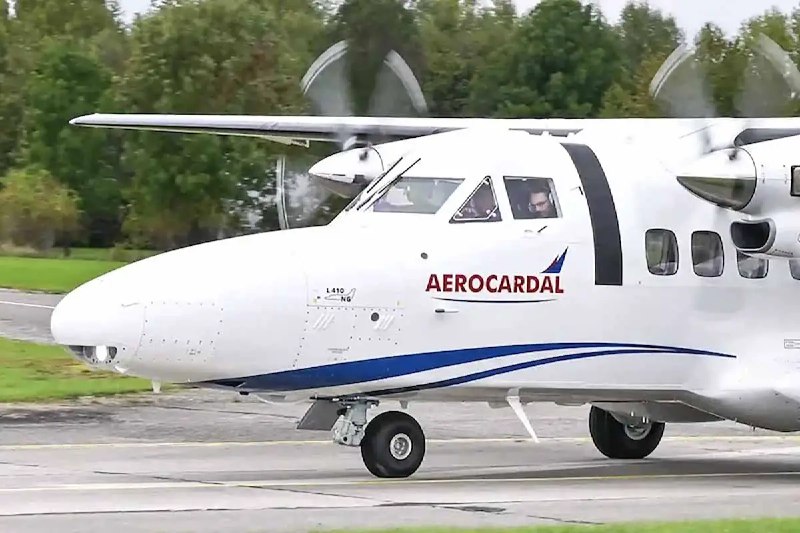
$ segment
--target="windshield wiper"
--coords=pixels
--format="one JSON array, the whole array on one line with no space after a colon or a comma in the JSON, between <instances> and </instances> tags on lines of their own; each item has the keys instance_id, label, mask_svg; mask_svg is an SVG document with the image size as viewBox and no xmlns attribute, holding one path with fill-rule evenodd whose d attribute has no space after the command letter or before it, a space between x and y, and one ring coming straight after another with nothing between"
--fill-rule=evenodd
<instances>
[{"instance_id":1,"label":"windshield wiper","mask_svg":"<svg viewBox=\"0 0 800 533\"><path fill-rule=\"evenodd\" d=\"M397 174L394 178L372 194L367 197L363 200L355 207L357 210L361 208L374 198L382 196L384 192L390 189L395 184L403 178L405 173L409 170L422 159L418 158L402 171ZM388 175L389 171L387 171L384 176ZM401 162L399 159L397 163Z\"/></svg>"},{"instance_id":2,"label":"windshield wiper","mask_svg":"<svg viewBox=\"0 0 800 533\"><path fill-rule=\"evenodd\" d=\"M344 211L348 211L358 205L361 199L366 197L369 193L376 185L382 179L398 165L403 158L399 157L386 171L375 177L357 196L345 207Z\"/></svg>"}]
</instances>

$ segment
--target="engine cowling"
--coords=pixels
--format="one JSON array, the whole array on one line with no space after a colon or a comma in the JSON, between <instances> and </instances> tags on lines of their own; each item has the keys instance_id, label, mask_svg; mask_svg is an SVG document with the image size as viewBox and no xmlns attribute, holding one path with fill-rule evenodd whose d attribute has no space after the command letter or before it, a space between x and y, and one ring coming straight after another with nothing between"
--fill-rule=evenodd
<instances>
[{"instance_id":1,"label":"engine cowling","mask_svg":"<svg viewBox=\"0 0 800 533\"><path fill-rule=\"evenodd\" d=\"M765 256L771 258L800 258L800 159L796 154L800 153L800 136L788 136L735 148L716 151L708 154L687 166L677 176L678 182L695 195L723 208L743 214L742 219L732 223L730 227L731 237L735 246L743 253L753 256Z\"/></svg>"}]
</instances>

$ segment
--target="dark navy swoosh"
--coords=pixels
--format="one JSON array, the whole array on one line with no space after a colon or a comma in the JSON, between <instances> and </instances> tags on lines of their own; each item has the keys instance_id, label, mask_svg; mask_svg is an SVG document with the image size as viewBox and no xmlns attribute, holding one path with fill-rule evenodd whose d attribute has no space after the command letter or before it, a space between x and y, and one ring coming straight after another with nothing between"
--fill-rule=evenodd
<instances>
[{"instance_id":1,"label":"dark navy swoosh","mask_svg":"<svg viewBox=\"0 0 800 533\"><path fill-rule=\"evenodd\" d=\"M600 357L610 355L649 354L694 355L682 352L666 350L618 349L620 350L608 350L596 352L588 352L558 356L540 359L492 369L429 383L374 391L363 393L368 396L382 396L440 388L462 384L494 376L526 369L555 363Z\"/></svg>"},{"instance_id":2,"label":"dark navy swoosh","mask_svg":"<svg viewBox=\"0 0 800 533\"><path fill-rule=\"evenodd\" d=\"M210 381L205 383L216 385L277 392L343 386L405 376L431 370L524 353L538 353L557 350L590 348L609 349L661 350L665 353L678 353L693 355L728 358L736 358L732 355L695 349L670 346L610 343L586 343L573 343L532 344L473 348L393 356L331 364L273 373Z\"/></svg>"}]
</instances>

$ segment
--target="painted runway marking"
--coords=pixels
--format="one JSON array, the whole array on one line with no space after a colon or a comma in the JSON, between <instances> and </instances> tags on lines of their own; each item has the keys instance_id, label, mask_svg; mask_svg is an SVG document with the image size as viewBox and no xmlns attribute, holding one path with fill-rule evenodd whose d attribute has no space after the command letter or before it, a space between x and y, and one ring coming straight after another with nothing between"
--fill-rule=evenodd
<instances>
[{"instance_id":1,"label":"painted runway marking","mask_svg":"<svg viewBox=\"0 0 800 533\"><path fill-rule=\"evenodd\" d=\"M0 305L4 305L24 307L35 308L47 309L51 310L55 308L54 306L50 306L35 304L22 303L20 302L4 301L0 300Z\"/></svg>"},{"instance_id":2,"label":"painted runway marking","mask_svg":"<svg viewBox=\"0 0 800 533\"><path fill-rule=\"evenodd\" d=\"M77 443L0 445L0 450L11 451L62 449L143 448L234 447L279 446L306 445L335 445L331 440L283 440L279 441L240 441L218 442L135 442L113 443ZM532 444L529 437L520 436L507 438L463 438L441 439L426 439L428 444L445 444L520 443L535 447L549 442L556 443L573 443L580 444L592 442L590 437L540 437L540 444ZM682 436L664 437L662 442L698 442L729 441L758 443L759 442L800 442L800 435L785 436L775 435L750 436L746 435L732 435L728 436Z\"/></svg>"},{"instance_id":3,"label":"painted runway marking","mask_svg":"<svg viewBox=\"0 0 800 533\"><path fill-rule=\"evenodd\" d=\"M451 479L401 479L278 481L179 481L69 484L35 487L0 488L0 494L5 493L43 492L118 491L164 489L223 488L252 488L267 489L325 487L348 487L394 485L437 485L470 484L527 483L534 484L539 483L631 481L707 479L717 479L759 477L799 477L800 472L796 471L774 472L770 471L755 471L751 472L664 474L601 475L595 476L487 478L483 477ZM329 496L352 497L352 495L334 495Z\"/></svg>"}]
</instances>

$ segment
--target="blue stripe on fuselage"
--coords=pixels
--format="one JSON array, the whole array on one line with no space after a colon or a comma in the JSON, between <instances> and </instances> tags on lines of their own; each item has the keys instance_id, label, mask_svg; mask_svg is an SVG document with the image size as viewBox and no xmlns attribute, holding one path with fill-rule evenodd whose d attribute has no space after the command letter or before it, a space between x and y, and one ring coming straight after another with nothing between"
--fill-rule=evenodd
<instances>
[{"instance_id":1,"label":"blue stripe on fuselage","mask_svg":"<svg viewBox=\"0 0 800 533\"><path fill-rule=\"evenodd\" d=\"M246 377L210 381L209 384L238 387L244 389L281 392L344 386L412 375L417 373L523 353L538 353L557 350L595 348L601 349L624 350L620 353L656 353L679 354L731 358L736 356L715 352L670 346L606 343L553 343L487 347L421 353L377 358L332 364ZM508 372L531 366L610 354L602 351L593 354L585 353L570 354L520 363L511 366L484 371L497 374ZM463 377L454 379L471 380L484 378L481 372L476 378ZM445 383L444 387L456 383Z\"/></svg>"}]
</instances>

